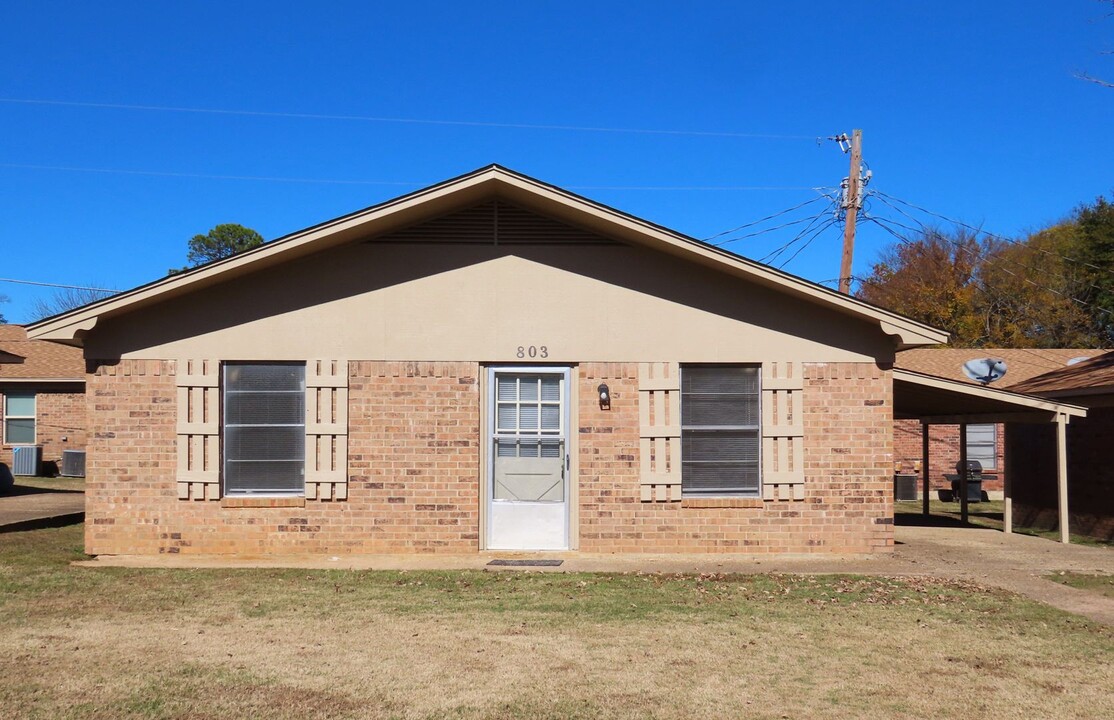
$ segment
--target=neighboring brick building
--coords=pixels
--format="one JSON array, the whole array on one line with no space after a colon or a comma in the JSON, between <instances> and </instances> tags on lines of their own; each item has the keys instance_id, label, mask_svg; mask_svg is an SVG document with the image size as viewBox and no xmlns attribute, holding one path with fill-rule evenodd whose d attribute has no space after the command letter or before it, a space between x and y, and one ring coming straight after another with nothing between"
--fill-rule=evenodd
<instances>
[{"instance_id":1,"label":"neighboring brick building","mask_svg":"<svg viewBox=\"0 0 1114 720\"><path fill-rule=\"evenodd\" d=\"M897 353L895 367L977 385L961 371L967 361L985 358L1005 359L1008 369L1006 376L992 386L996 388L1014 390L1014 386L1038 375L1063 368L1070 361L1097 356L1104 351L1095 349L919 348ZM1005 424L999 423L973 423L968 426L968 456L982 464L986 473L983 488L991 497L1000 498L1004 487L1006 468ZM951 488L944 474L954 474L960 456L959 425L933 425L930 429L930 486L934 490ZM894 427L895 469L904 472L920 471L922 453L922 426L917 420L896 420Z\"/></svg>"},{"instance_id":2,"label":"neighboring brick building","mask_svg":"<svg viewBox=\"0 0 1114 720\"><path fill-rule=\"evenodd\" d=\"M28 340L26 328L16 325L0 325L0 448L0 462L11 468L14 447L20 445L38 445L42 447L43 474L57 474L64 450L84 450L86 442L85 365L81 349L39 340Z\"/></svg>"},{"instance_id":3,"label":"neighboring brick building","mask_svg":"<svg viewBox=\"0 0 1114 720\"><path fill-rule=\"evenodd\" d=\"M87 488L87 551L91 553L226 553L475 552L483 550L564 550L594 552L871 553L892 549L893 361L897 349L944 342L939 331L495 166L265 244L247 253L176 275L37 324L32 336L84 346L92 427Z\"/></svg>"},{"instance_id":4,"label":"neighboring brick building","mask_svg":"<svg viewBox=\"0 0 1114 720\"><path fill-rule=\"evenodd\" d=\"M1087 406L1087 417L1074 419L1067 428L1068 456L1068 512L1072 532L1109 542L1114 540L1114 464L1111 453L1111 442L1114 437L1114 352L1107 352L1090 360L1034 377L1016 386L1017 391ZM1014 512L1020 524L1046 529L1059 529L1057 495L1044 479L1055 472L1051 458L1038 450L1050 442L1051 427L1040 425L1009 426L1007 433L1011 467L1015 469L1011 480L1014 499Z\"/></svg>"}]
</instances>

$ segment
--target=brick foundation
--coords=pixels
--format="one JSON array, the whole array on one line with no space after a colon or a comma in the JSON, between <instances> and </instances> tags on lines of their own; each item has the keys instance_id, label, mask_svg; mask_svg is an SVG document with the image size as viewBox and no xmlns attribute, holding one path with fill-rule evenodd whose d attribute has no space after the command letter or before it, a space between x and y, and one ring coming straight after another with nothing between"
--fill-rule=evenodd
<instances>
[{"instance_id":1,"label":"brick foundation","mask_svg":"<svg viewBox=\"0 0 1114 720\"><path fill-rule=\"evenodd\" d=\"M347 501L252 502L178 500L176 492L176 364L166 361L129 360L97 364L87 383L93 421L88 468L86 547L91 554L219 553L255 554L418 552L472 553L480 547L480 366L475 363L349 362L349 480ZM892 549L892 381L890 371L871 364L804 364L805 492L804 500L698 500L644 503L640 499L638 383L635 363L583 363L572 372L578 383L579 549L588 552L630 552L865 553ZM600 410L595 389L602 380L612 391L611 410Z\"/></svg>"}]
</instances>

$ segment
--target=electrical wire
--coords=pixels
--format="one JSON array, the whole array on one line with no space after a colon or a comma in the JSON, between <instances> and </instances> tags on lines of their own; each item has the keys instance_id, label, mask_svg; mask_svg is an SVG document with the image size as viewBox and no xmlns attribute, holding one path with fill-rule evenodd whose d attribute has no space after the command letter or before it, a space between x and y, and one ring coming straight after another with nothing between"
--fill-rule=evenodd
<instances>
[{"instance_id":1,"label":"electrical wire","mask_svg":"<svg viewBox=\"0 0 1114 720\"><path fill-rule=\"evenodd\" d=\"M759 261L765 263L772 263L788 248L797 242L809 232L814 224L826 215L824 214L818 214L806 227L799 231L797 235L788 242L768 253Z\"/></svg>"},{"instance_id":2,"label":"electrical wire","mask_svg":"<svg viewBox=\"0 0 1114 720\"><path fill-rule=\"evenodd\" d=\"M1114 312L1085 301L1052 288L1038 283L998 265L996 268L1025 283L1054 294L1079 305L1110 316L1114 316ZM914 242L887 227L885 223L889 223L916 232L913 228L889 219L883 219L872 216L865 217L906 244L915 245ZM985 264L994 264L994 259L975 253L961 243L941 235L945 239L961 250L968 253L975 262L980 261ZM992 295L997 295L983 284L979 283L980 288ZM1032 267L1012 261L1016 264L1031 271L1036 272Z\"/></svg>"},{"instance_id":3,"label":"electrical wire","mask_svg":"<svg viewBox=\"0 0 1114 720\"><path fill-rule=\"evenodd\" d=\"M822 213L816 216L801 218L786 222L779 225L745 234L740 236L726 239L712 244L718 248L727 244L762 235L766 233L778 230L812 220L814 221L817 217L821 217L827 213Z\"/></svg>"},{"instance_id":4,"label":"electrical wire","mask_svg":"<svg viewBox=\"0 0 1114 720\"><path fill-rule=\"evenodd\" d=\"M656 135L816 141L819 136L666 129L629 128L615 127L519 123L379 116L351 115L188 107L136 104L68 101L47 99L13 98L0 98L0 103L140 111L298 119L432 125L558 131L617 133Z\"/></svg>"},{"instance_id":5,"label":"electrical wire","mask_svg":"<svg viewBox=\"0 0 1114 720\"><path fill-rule=\"evenodd\" d=\"M1088 262L1036 247L1028 246L1025 242L986 231L980 228L935 212L875 189L870 193L879 196L884 202L888 199L901 203L911 208L953 224L1004 242L1017 245L1025 245L1036 251L1103 272L1108 270ZM913 217L899 210L903 214L911 218ZM891 207L895 207L890 203L886 202Z\"/></svg>"},{"instance_id":6,"label":"electrical wire","mask_svg":"<svg viewBox=\"0 0 1114 720\"><path fill-rule=\"evenodd\" d=\"M786 260L777 267L781 270L786 266L802 252L818 237L827 229L836 224L836 221L833 219L822 225Z\"/></svg>"},{"instance_id":7,"label":"electrical wire","mask_svg":"<svg viewBox=\"0 0 1114 720\"><path fill-rule=\"evenodd\" d=\"M1034 284L1027 279L1010 272L1001 266L998 262L1007 262L1028 272L1042 275L1048 271L1044 268L1039 269L1010 257L999 255L982 255L977 257L986 264L993 266L1013 276ZM914 233L927 233L932 231L917 219L907 213L901 213L920 225L918 229L890 219L885 220L890 223ZM1068 280L1103 293L1104 289L1092 283L1059 273L1061 279ZM961 246L944 234L939 235L961 248ZM892 207L884 198L880 198L883 202ZM989 233L983 233L991 237L997 237ZM1073 301L1082 302L1076 298L1072 297ZM1050 288L1045 288L1052 292L1058 292ZM982 232L977 229L973 232ZM1037 287L1045 287L1038 284ZM1102 309L1095 306L1096 309Z\"/></svg>"},{"instance_id":8,"label":"electrical wire","mask_svg":"<svg viewBox=\"0 0 1114 720\"><path fill-rule=\"evenodd\" d=\"M753 226L807 206L822 199L824 196L818 196L794 206L780 211L759 219L745 223L736 227L720 232L703 239L704 242L710 242L715 239L728 234Z\"/></svg>"},{"instance_id":9,"label":"electrical wire","mask_svg":"<svg viewBox=\"0 0 1114 720\"><path fill-rule=\"evenodd\" d=\"M6 278L0 278L0 282L5 282L19 284L67 289L81 290L114 294L121 292L117 290L73 285L45 282Z\"/></svg>"},{"instance_id":10,"label":"electrical wire","mask_svg":"<svg viewBox=\"0 0 1114 720\"><path fill-rule=\"evenodd\" d=\"M0 163L0 168L5 168L147 176L182 178L272 182L306 184L359 185L398 186L416 188L427 186L429 182L405 181L363 180L243 175L231 175L103 168L22 164L12 163ZM816 189L808 186L628 186L606 185L563 185L567 190L660 191L795 191Z\"/></svg>"}]
</instances>

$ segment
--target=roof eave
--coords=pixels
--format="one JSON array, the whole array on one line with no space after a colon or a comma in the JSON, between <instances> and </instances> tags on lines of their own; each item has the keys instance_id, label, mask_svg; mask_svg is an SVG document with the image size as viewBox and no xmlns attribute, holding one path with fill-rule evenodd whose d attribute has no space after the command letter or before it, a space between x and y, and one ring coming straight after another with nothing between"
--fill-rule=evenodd
<instances>
[{"instance_id":1,"label":"roof eave","mask_svg":"<svg viewBox=\"0 0 1114 720\"><path fill-rule=\"evenodd\" d=\"M574 219L581 225L621 239L627 239L727 268L769 287L832 307L840 312L877 321L882 332L895 338L897 350L948 342L947 333L835 291L750 260L510 170L494 165L280 238L243 253L135 288L28 326L28 338L81 346L83 335L94 327L101 317L202 288L213 283L367 235L369 230L380 232L408 223L433 210L457 207L494 192L528 204L543 204L552 215Z\"/></svg>"}]
</instances>

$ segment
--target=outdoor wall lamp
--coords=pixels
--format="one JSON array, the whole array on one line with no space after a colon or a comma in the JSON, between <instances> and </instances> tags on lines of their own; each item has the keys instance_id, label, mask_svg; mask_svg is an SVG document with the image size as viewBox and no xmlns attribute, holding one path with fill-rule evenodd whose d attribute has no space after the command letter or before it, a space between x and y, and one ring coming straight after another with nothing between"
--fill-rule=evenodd
<instances>
[{"instance_id":1,"label":"outdoor wall lamp","mask_svg":"<svg viewBox=\"0 0 1114 720\"><path fill-rule=\"evenodd\" d=\"M599 404L601 410L610 410L611 398L610 391L606 383L601 383L597 389L599 396Z\"/></svg>"}]
</instances>

